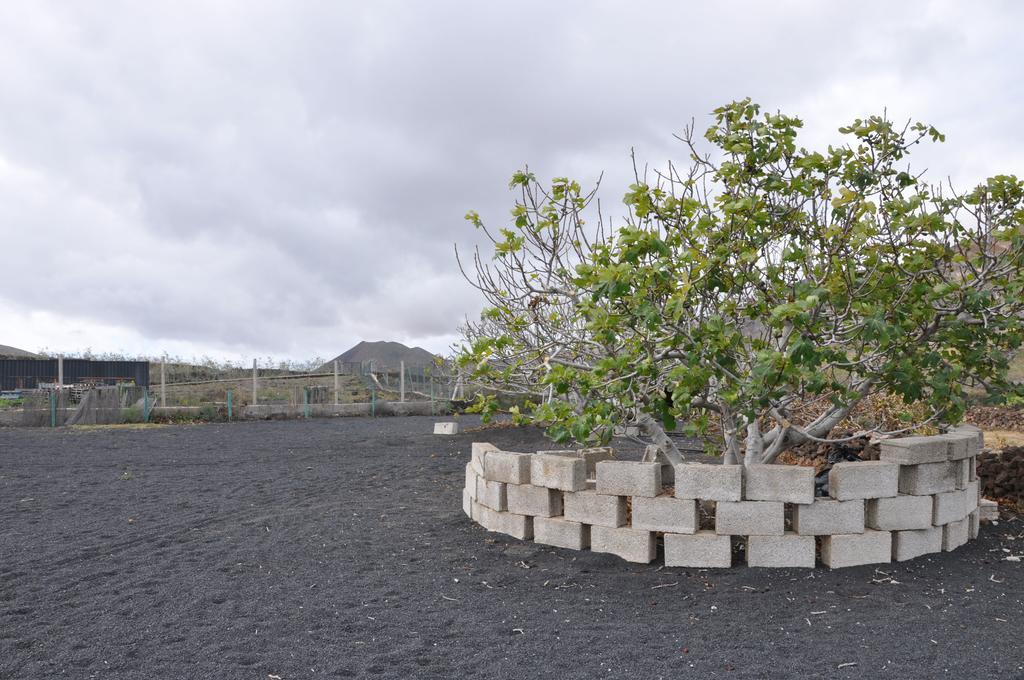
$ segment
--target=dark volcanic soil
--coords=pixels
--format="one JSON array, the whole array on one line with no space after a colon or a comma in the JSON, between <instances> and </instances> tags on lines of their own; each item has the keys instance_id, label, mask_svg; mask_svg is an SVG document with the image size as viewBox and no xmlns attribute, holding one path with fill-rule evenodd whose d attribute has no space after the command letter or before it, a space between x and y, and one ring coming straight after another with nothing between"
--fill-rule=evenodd
<instances>
[{"instance_id":1,"label":"dark volcanic soil","mask_svg":"<svg viewBox=\"0 0 1024 680\"><path fill-rule=\"evenodd\" d=\"M704 571L633 565L607 555L547 548L484 531L461 513L461 488L471 440L489 440L509 449L530 450L544 444L538 432L509 429L444 438L431 435L432 418L322 420L172 427L142 431L0 430L0 678L282 678L647 678L876 677L1024 677L1024 581L1021 563L1003 558L1024 553L1024 527L1018 518L983 527L981 539L954 552L878 568Z\"/></svg>"}]
</instances>

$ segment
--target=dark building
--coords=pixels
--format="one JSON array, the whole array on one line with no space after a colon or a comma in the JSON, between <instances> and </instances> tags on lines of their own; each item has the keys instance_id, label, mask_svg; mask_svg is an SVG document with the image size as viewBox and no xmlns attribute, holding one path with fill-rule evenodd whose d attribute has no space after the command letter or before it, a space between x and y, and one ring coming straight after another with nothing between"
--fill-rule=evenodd
<instances>
[{"instance_id":1,"label":"dark building","mask_svg":"<svg viewBox=\"0 0 1024 680\"><path fill-rule=\"evenodd\" d=\"M139 386L148 387L150 383L149 374L149 363L145 361L106 361L83 359L63 359L63 384L85 383L111 385L122 383L133 383ZM34 389L41 383L57 383L60 375L59 359L46 359L0 358L0 390Z\"/></svg>"}]
</instances>

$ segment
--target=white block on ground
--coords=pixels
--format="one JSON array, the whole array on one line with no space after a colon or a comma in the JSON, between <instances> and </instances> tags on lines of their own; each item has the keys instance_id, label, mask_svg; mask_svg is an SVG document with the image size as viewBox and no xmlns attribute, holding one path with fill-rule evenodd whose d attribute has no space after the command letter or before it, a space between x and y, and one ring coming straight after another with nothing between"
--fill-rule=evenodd
<instances>
[{"instance_id":1,"label":"white block on ground","mask_svg":"<svg viewBox=\"0 0 1024 680\"><path fill-rule=\"evenodd\" d=\"M494 482L477 477L477 502L482 505L496 511L505 511L507 508L506 484L502 482Z\"/></svg>"},{"instance_id":2,"label":"white block on ground","mask_svg":"<svg viewBox=\"0 0 1024 680\"><path fill-rule=\"evenodd\" d=\"M810 536L836 534L848 534L863 533L865 526L865 500L838 501L834 499L816 498L812 504L793 506L792 522L794 531L801 535Z\"/></svg>"},{"instance_id":3,"label":"white block on ground","mask_svg":"<svg viewBox=\"0 0 1024 680\"><path fill-rule=\"evenodd\" d=\"M948 442L937 436L917 436L892 439L888 439L881 442L879 460L902 465L912 465L939 462L948 460Z\"/></svg>"},{"instance_id":4,"label":"white block on ground","mask_svg":"<svg viewBox=\"0 0 1024 680\"><path fill-rule=\"evenodd\" d=\"M985 522L998 521L999 519L999 511L998 502L993 500L983 498L979 502L979 512L980 520Z\"/></svg>"},{"instance_id":5,"label":"white block on ground","mask_svg":"<svg viewBox=\"0 0 1024 680\"><path fill-rule=\"evenodd\" d=\"M477 500L478 477L473 468L472 462L467 463L465 477L465 484L464 488L473 500Z\"/></svg>"},{"instance_id":6,"label":"white block on ground","mask_svg":"<svg viewBox=\"0 0 1024 680\"><path fill-rule=\"evenodd\" d=\"M456 422L440 422L434 424L434 435L455 435L459 433L459 424Z\"/></svg>"},{"instance_id":7,"label":"white block on ground","mask_svg":"<svg viewBox=\"0 0 1024 680\"><path fill-rule=\"evenodd\" d=\"M686 534L692 534L698 529L697 501L689 499L680 499L664 494L655 498L637 497L632 498L632 520L631 525L635 529Z\"/></svg>"},{"instance_id":8,"label":"white block on ground","mask_svg":"<svg viewBox=\"0 0 1024 680\"><path fill-rule=\"evenodd\" d=\"M562 494L559 490L529 484L525 485L508 484L506 488L507 510L512 513L535 516L550 517L562 515Z\"/></svg>"},{"instance_id":9,"label":"white block on ground","mask_svg":"<svg viewBox=\"0 0 1024 680\"><path fill-rule=\"evenodd\" d=\"M532 484L567 491L576 491L586 489L586 464L583 459L573 456L542 454L538 453L531 456L530 478Z\"/></svg>"},{"instance_id":10,"label":"white block on ground","mask_svg":"<svg viewBox=\"0 0 1024 680\"><path fill-rule=\"evenodd\" d=\"M597 478L596 476L598 494L629 496L654 497L659 496L662 490L661 473L661 464L629 461L606 460L596 463Z\"/></svg>"},{"instance_id":11,"label":"white block on ground","mask_svg":"<svg viewBox=\"0 0 1024 680\"><path fill-rule=\"evenodd\" d=\"M947 552L952 551L968 542L970 531L970 518L966 517L963 519L943 525L943 536L942 549Z\"/></svg>"},{"instance_id":12,"label":"white block on ground","mask_svg":"<svg viewBox=\"0 0 1024 680\"><path fill-rule=\"evenodd\" d=\"M969 539L973 540L978 538L980 531L980 511L976 509L968 516L969 524Z\"/></svg>"},{"instance_id":13,"label":"white block on ground","mask_svg":"<svg viewBox=\"0 0 1024 680\"><path fill-rule=\"evenodd\" d=\"M720 535L710 531L699 531L694 534L678 534L668 533L664 534L665 560L665 566L672 567L703 568L727 568L731 566L732 553L730 536Z\"/></svg>"},{"instance_id":14,"label":"white block on ground","mask_svg":"<svg viewBox=\"0 0 1024 680\"><path fill-rule=\"evenodd\" d=\"M809 535L801 535L791 532L787 532L781 536L768 536L752 535L747 538L746 547L746 557L748 566L755 567L788 568L792 567L801 568L811 568L815 566L816 551L815 538Z\"/></svg>"},{"instance_id":15,"label":"white block on ground","mask_svg":"<svg viewBox=\"0 0 1024 680\"><path fill-rule=\"evenodd\" d=\"M924 529L894 531L892 535L893 541L893 551L892 556L895 561L905 561L926 554L942 552L943 528L934 526Z\"/></svg>"},{"instance_id":16,"label":"white block on ground","mask_svg":"<svg viewBox=\"0 0 1024 680\"><path fill-rule=\"evenodd\" d=\"M959 464L955 461L943 461L945 462L901 466L899 474L899 493L914 495L928 495L955 490Z\"/></svg>"},{"instance_id":17,"label":"white block on ground","mask_svg":"<svg viewBox=\"0 0 1024 680\"><path fill-rule=\"evenodd\" d=\"M867 529L863 534L843 534L821 537L821 557L823 563L833 569L838 568L879 563L891 562L892 544L891 532Z\"/></svg>"},{"instance_id":18,"label":"white block on ground","mask_svg":"<svg viewBox=\"0 0 1024 680\"><path fill-rule=\"evenodd\" d=\"M765 501L740 501L738 502L717 502L716 507L715 532L721 535L784 535L784 506L783 502Z\"/></svg>"},{"instance_id":19,"label":"white block on ground","mask_svg":"<svg viewBox=\"0 0 1024 680\"><path fill-rule=\"evenodd\" d=\"M933 501L931 496L900 495L892 498L873 499L866 501L866 526L873 529L884 530L915 530L926 529L932 527Z\"/></svg>"},{"instance_id":20,"label":"white block on ground","mask_svg":"<svg viewBox=\"0 0 1024 680\"><path fill-rule=\"evenodd\" d=\"M470 495L468 489L463 489L463 510L467 517L472 518L473 516L472 507L474 500Z\"/></svg>"},{"instance_id":21,"label":"white block on ground","mask_svg":"<svg viewBox=\"0 0 1024 680\"><path fill-rule=\"evenodd\" d=\"M542 544L575 550L582 550L588 548L590 544L590 526L582 523L570 521L563 518L555 517L549 518L537 516L533 518L534 541Z\"/></svg>"},{"instance_id":22,"label":"white block on ground","mask_svg":"<svg viewBox=\"0 0 1024 680\"><path fill-rule=\"evenodd\" d=\"M897 496L900 466L893 463L881 461L862 461L858 462L844 462L836 463L829 472L829 495L838 500L866 499Z\"/></svg>"},{"instance_id":23,"label":"white block on ground","mask_svg":"<svg viewBox=\"0 0 1024 680\"><path fill-rule=\"evenodd\" d=\"M735 502L742 500L742 465L703 464L699 463L684 463L675 467L675 494L676 498Z\"/></svg>"},{"instance_id":24,"label":"white block on ground","mask_svg":"<svg viewBox=\"0 0 1024 680\"><path fill-rule=\"evenodd\" d=\"M484 457L484 477L488 480L516 484L530 484L530 466L532 454L501 451L487 451Z\"/></svg>"},{"instance_id":25,"label":"white block on ground","mask_svg":"<svg viewBox=\"0 0 1024 680\"><path fill-rule=\"evenodd\" d=\"M619 496L612 496L599 494L591 489L577 492L566 492L563 497L563 512L565 519L582 523L610 527L622 527L626 522L627 511L626 498Z\"/></svg>"},{"instance_id":26,"label":"white block on ground","mask_svg":"<svg viewBox=\"0 0 1024 680\"><path fill-rule=\"evenodd\" d=\"M769 464L764 465L759 464L745 467L744 499L749 500L776 501L799 504L811 504L814 500L814 483L815 471L813 467L804 466Z\"/></svg>"},{"instance_id":27,"label":"white block on ground","mask_svg":"<svg viewBox=\"0 0 1024 680\"><path fill-rule=\"evenodd\" d=\"M642 563L649 563L655 559L657 552L656 538L654 532L633 529L629 527L614 528L595 525L591 527L591 550L595 552L601 552L614 554L629 562Z\"/></svg>"}]
</instances>

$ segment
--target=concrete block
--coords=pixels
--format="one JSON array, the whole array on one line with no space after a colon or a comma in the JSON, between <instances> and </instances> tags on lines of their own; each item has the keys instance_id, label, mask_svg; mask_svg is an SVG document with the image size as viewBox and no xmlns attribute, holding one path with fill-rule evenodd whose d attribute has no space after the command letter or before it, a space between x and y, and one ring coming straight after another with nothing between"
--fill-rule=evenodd
<instances>
[{"instance_id":1,"label":"concrete block","mask_svg":"<svg viewBox=\"0 0 1024 680\"><path fill-rule=\"evenodd\" d=\"M556 517L549 518L537 516L533 518L534 541L543 544L575 550L582 550L588 548L590 544L590 526Z\"/></svg>"},{"instance_id":2,"label":"concrete block","mask_svg":"<svg viewBox=\"0 0 1024 680\"><path fill-rule=\"evenodd\" d=\"M811 504L814 500L814 483L815 471L813 467L803 466L770 464L766 465L757 464L746 467L745 472L744 495L745 500L777 501L800 504Z\"/></svg>"},{"instance_id":3,"label":"concrete block","mask_svg":"<svg viewBox=\"0 0 1024 680\"><path fill-rule=\"evenodd\" d=\"M932 496L900 495L892 498L873 499L866 501L866 516L865 523L867 527L880 530L922 530L932 527L933 505Z\"/></svg>"},{"instance_id":4,"label":"concrete block","mask_svg":"<svg viewBox=\"0 0 1024 680\"><path fill-rule=\"evenodd\" d=\"M614 460L616 457L616 453L613 447L591 447L577 450L578 456L584 460L586 467L586 473L587 479L596 479L596 466L598 462L605 460Z\"/></svg>"},{"instance_id":5,"label":"concrete block","mask_svg":"<svg viewBox=\"0 0 1024 680\"><path fill-rule=\"evenodd\" d=\"M488 451L484 458L484 477L488 480L516 484L530 484L530 465L533 454L499 451Z\"/></svg>"},{"instance_id":6,"label":"concrete block","mask_svg":"<svg viewBox=\"0 0 1024 680\"><path fill-rule=\"evenodd\" d=\"M984 446L984 432L979 428L972 425L963 424L949 430L951 434L956 434L969 435L973 438L968 440L966 456L977 456L981 451Z\"/></svg>"},{"instance_id":7,"label":"concrete block","mask_svg":"<svg viewBox=\"0 0 1024 680\"><path fill-rule=\"evenodd\" d=\"M973 456L968 459L969 463L968 472L968 481L975 481L978 479L977 470L977 458Z\"/></svg>"},{"instance_id":8,"label":"concrete block","mask_svg":"<svg viewBox=\"0 0 1024 680\"><path fill-rule=\"evenodd\" d=\"M886 462L904 465L913 465L939 462L948 460L948 442L939 436L917 436L883 440L881 443L879 459Z\"/></svg>"},{"instance_id":9,"label":"concrete block","mask_svg":"<svg viewBox=\"0 0 1024 680\"><path fill-rule=\"evenodd\" d=\"M530 467L530 475L531 483L535 485L568 491L584 490L586 486L586 466L584 460L574 457L538 453L531 456Z\"/></svg>"},{"instance_id":10,"label":"concrete block","mask_svg":"<svg viewBox=\"0 0 1024 680\"><path fill-rule=\"evenodd\" d=\"M747 538L746 547L746 556L748 567L766 567L779 568L802 567L811 568L815 566L816 553L815 538L809 535L801 535L791 532L787 532L781 536L774 536L752 535Z\"/></svg>"},{"instance_id":11,"label":"concrete block","mask_svg":"<svg viewBox=\"0 0 1024 680\"><path fill-rule=\"evenodd\" d=\"M892 556L895 561L905 561L926 554L941 552L943 532L943 528L934 526L925 529L907 530L896 531L892 532Z\"/></svg>"},{"instance_id":12,"label":"concrete block","mask_svg":"<svg viewBox=\"0 0 1024 680\"><path fill-rule=\"evenodd\" d=\"M595 525L591 527L591 551L596 552L601 552L614 554L629 562L642 563L649 563L654 560L657 554L657 544L654 532L634 529L627 527L614 528Z\"/></svg>"},{"instance_id":13,"label":"concrete block","mask_svg":"<svg viewBox=\"0 0 1024 680\"><path fill-rule=\"evenodd\" d=\"M980 512L977 508L968 516L969 522L969 539L973 540L978 538L980 531Z\"/></svg>"},{"instance_id":14,"label":"concrete block","mask_svg":"<svg viewBox=\"0 0 1024 680\"><path fill-rule=\"evenodd\" d=\"M797 534L806 536L863 533L865 526L865 501L861 500L840 501L832 499L816 498L812 504L798 505L793 506L792 527ZM928 518L930 524L930 507Z\"/></svg>"},{"instance_id":15,"label":"concrete block","mask_svg":"<svg viewBox=\"0 0 1024 680\"><path fill-rule=\"evenodd\" d=\"M619 527L625 525L627 512L626 499L620 496L612 496L599 494L591 489L577 492L565 492L563 499L563 514L565 519L582 523L610 527Z\"/></svg>"},{"instance_id":16,"label":"concrete block","mask_svg":"<svg viewBox=\"0 0 1024 680\"><path fill-rule=\"evenodd\" d=\"M716 519L715 530L718 535L784 535L784 506L783 502L767 501L741 501L739 502L717 502L716 507Z\"/></svg>"},{"instance_id":17,"label":"concrete block","mask_svg":"<svg viewBox=\"0 0 1024 680\"><path fill-rule=\"evenodd\" d=\"M661 464L655 463L609 460L603 460L596 464L597 480L597 490L598 494L629 496L654 497L660 495L662 490L661 473Z\"/></svg>"},{"instance_id":18,"label":"concrete block","mask_svg":"<svg viewBox=\"0 0 1024 680\"><path fill-rule=\"evenodd\" d=\"M949 523L942 526L943 531L942 550L948 552L952 551L968 542L970 533L970 521L969 517L965 517L961 520Z\"/></svg>"},{"instance_id":19,"label":"concrete block","mask_svg":"<svg viewBox=\"0 0 1024 680\"><path fill-rule=\"evenodd\" d=\"M821 537L821 557L823 563L833 569L868 564L891 562L892 544L891 532L867 529L863 534L840 534Z\"/></svg>"},{"instance_id":20,"label":"concrete block","mask_svg":"<svg viewBox=\"0 0 1024 680\"><path fill-rule=\"evenodd\" d=\"M999 515L998 502L984 498L979 501L979 516L981 521L990 522L999 520Z\"/></svg>"},{"instance_id":21,"label":"concrete block","mask_svg":"<svg viewBox=\"0 0 1024 680\"><path fill-rule=\"evenodd\" d=\"M512 513L535 516L550 517L562 515L562 494L559 490L529 484L525 485L508 484L506 488L507 504L507 510Z\"/></svg>"},{"instance_id":22,"label":"concrete block","mask_svg":"<svg viewBox=\"0 0 1024 680\"><path fill-rule=\"evenodd\" d=\"M456 422L440 422L434 424L434 435L455 435L459 433L459 424Z\"/></svg>"},{"instance_id":23,"label":"concrete block","mask_svg":"<svg viewBox=\"0 0 1024 680\"><path fill-rule=\"evenodd\" d=\"M700 531L691 535L668 533L664 534L665 566L672 567L703 568L727 568L731 566L732 553L731 546L731 537L724 535L719 535L710 531Z\"/></svg>"},{"instance_id":24,"label":"concrete block","mask_svg":"<svg viewBox=\"0 0 1024 680\"><path fill-rule=\"evenodd\" d=\"M978 441L978 434L967 432L952 431L940 436L947 442L948 450L948 459L953 460L961 460L966 459L977 454L976 446Z\"/></svg>"},{"instance_id":25,"label":"concrete block","mask_svg":"<svg viewBox=\"0 0 1024 680\"><path fill-rule=\"evenodd\" d=\"M963 490L940 493L933 495L933 509L932 524L936 526L942 526L965 518L976 506L976 499L973 499L975 504L971 505L967 489Z\"/></svg>"},{"instance_id":26,"label":"concrete block","mask_svg":"<svg viewBox=\"0 0 1024 680\"><path fill-rule=\"evenodd\" d=\"M897 496L900 466L893 463L881 461L863 461L861 462L841 462L834 465L829 473L829 492L832 497L838 500L868 499Z\"/></svg>"},{"instance_id":27,"label":"concrete block","mask_svg":"<svg viewBox=\"0 0 1024 680\"><path fill-rule=\"evenodd\" d=\"M477 478L478 483L477 488L477 502L482 505L496 511L503 511L507 510L507 485L502 482L495 482L487 480L483 478Z\"/></svg>"},{"instance_id":28,"label":"concrete block","mask_svg":"<svg viewBox=\"0 0 1024 680\"><path fill-rule=\"evenodd\" d=\"M685 534L692 534L698 529L697 501L690 499L679 499L669 495L662 495L655 498L634 497L632 501L632 520L631 524L634 529Z\"/></svg>"},{"instance_id":29,"label":"concrete block","mask_svg":"<svg viewBox=\"0 0 1024 680\"><path fill-rule=\"evenodd\" d=\"M463 489L463 512L468 516L466 517L472 518L473 516L472 508L474 500L467 489Z\"/></svg>"},{"instance_id":30,"label":"concrete block","mask_svg":"<svg viewBox=\"0 0 1024 680\"><path fill-rule=\"evenodd\" d=\"M965 495L968 503L969 509L977 508L980 502L981 497L980 480L974 480L967 483L965 491L966 491Z\"/></svg>"},{"instance_id":31,"label":"concrete block","mask_svg":"<svg viewBox=\"0 0 1024 680\"><path fill-rule=\"evenodd\" d=\"M971 459L966 458L953 462L957 463L956 470L956 489L960 490L965 489L969 480L969 465Z\"/></svg>"},{"instance_id":32,"label":"concrete block","mask_svg":"<svg viewBox=\"0 0 1024 680\"><path fill-rule=\"evenodd\" d=\"M475 473L479 476L484 476L484 460L485 456L488 451L497 451L498 449L495 445L485 442L473 442L471 446L471 463Z\"/></svg>"},{"instance_id":33,"label":"concrete block","mask_svg":"<svg viewBox=\"0 0 1024 680\"><path fill-rule=\"evenodd\" d=\"M477 500L477 495L478 477L473 468L472 462L467 463L465 475L465 484L464 488L469 494L472 500Z\"/></svg>"},{"instance_id":34,"label":"concrete block","mask_svg":"<svg viewBox=\"0 0 1024 680\"><path fill-rule=\"evenodd\" d=\"M901 466L899 473L899 492L904 494L917 495L928 495L955 490L959 464L955 461L943 461L945 462Z\"/></svg>"},{"instance_id":35,"label":"concrete block","mask_svg":"<svg viewBox=\"0 0 1024 680\"><path fill-rule=\"evenodd\" d=\"M675 494L677 498L735 502L742 500L742 476L743 466L735 465L684 463L675 467Z\"/></svg>"}]
</instances>

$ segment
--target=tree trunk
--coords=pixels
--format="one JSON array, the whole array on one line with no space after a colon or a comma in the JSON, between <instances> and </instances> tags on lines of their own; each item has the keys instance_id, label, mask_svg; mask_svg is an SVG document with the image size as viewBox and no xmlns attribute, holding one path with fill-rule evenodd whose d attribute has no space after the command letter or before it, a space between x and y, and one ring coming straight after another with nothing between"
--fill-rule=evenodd
<instances>
[{"instance_id":1,"label":"tree trunk","mask_svg":"<svg viewBox=\"0 0 1024 680\"><path fill-rule=\"evenodd\" d=\"M662 424L648 414L641 414L637 421L646 436L650 438L663 454L669 464L676 465L683 462L682 456L675 444L666 433Z\"/></svg>"}]
</instances>

